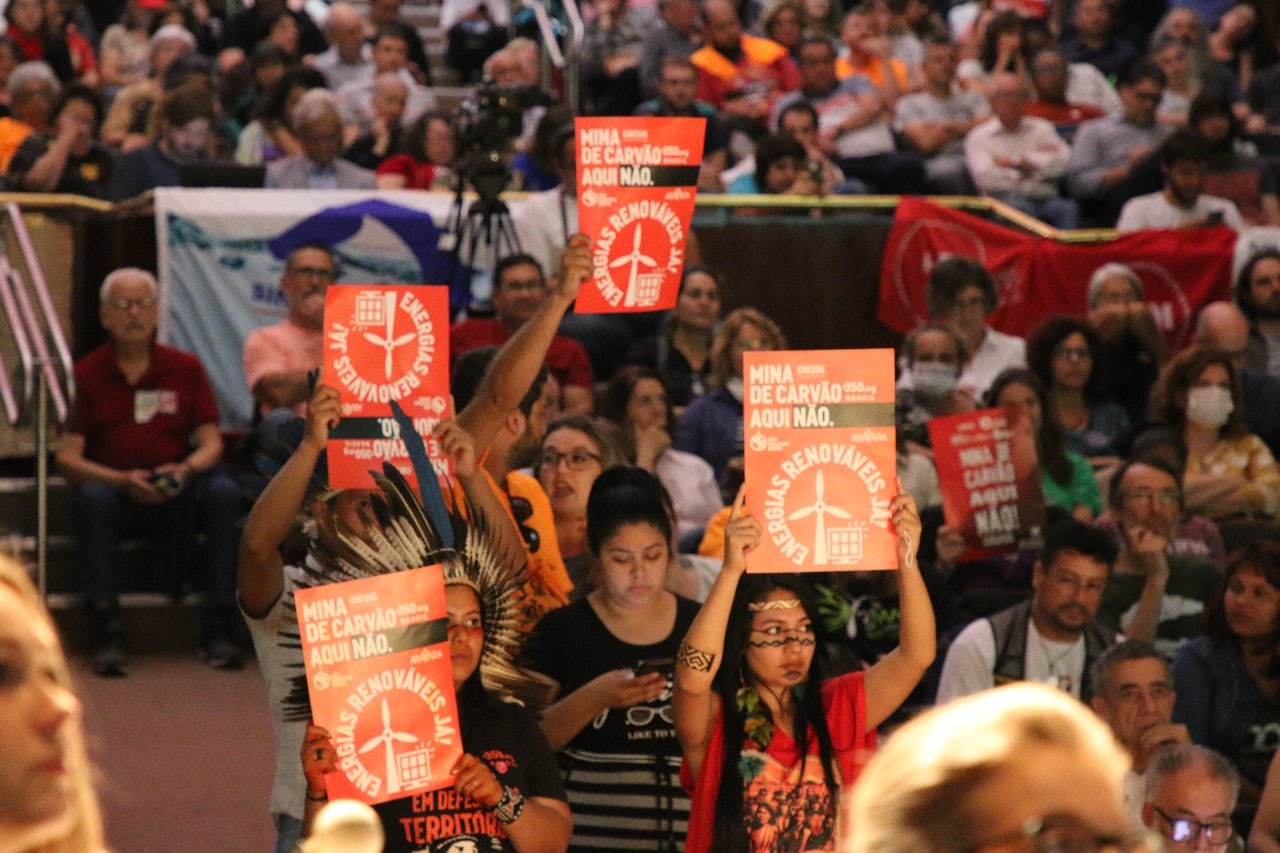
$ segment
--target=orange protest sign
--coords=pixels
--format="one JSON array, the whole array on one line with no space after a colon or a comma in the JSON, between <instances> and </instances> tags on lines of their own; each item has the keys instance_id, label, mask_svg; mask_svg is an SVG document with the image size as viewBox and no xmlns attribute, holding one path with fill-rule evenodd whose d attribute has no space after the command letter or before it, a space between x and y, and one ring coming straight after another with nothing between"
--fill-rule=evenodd
<instances>
[{"instance_id":1,"label":"orange protest sign","mask_svg":"<svg viewBox=\"0 0 1280 853\"><path fill-rule=\"evenodd\" d=\"M604 117L575 119L579 229L592 239L593 277L580 289L574 311L582 313L620 313L671 309L675 304L685 256L685 244L695 204L697 180L702 156L705 118Z\"/></svg>"},{"instance_id":2,"label":"orange protest sign","mask_svg":"<svg viewBox=\"0 0 1280 853\"><path fill-rule=\"evenodd\" d=\"M370 470L380 470L384 460L393 463L413 486L417 481L389 404L395 399L411 418L425 442L438 474L447 475L449 470L430 434L437 422L446 416L449 408L448 288L439 286L333 285L327 290L325 308L325 350L321 381L338 388L342 409L341 423L331 431L328 446L329 483L334 488L374 488Z\"/></svg>"},{"instance_id":3,"label":"orange protest sign","mask_svg":"<svg viewBox=\"0 0 1280 853\"><path fill-rule=\"evenodd\" d=\"M896 452L894 420L894 352L890 349L838 351L745 352L744 438L747 509L763 523L765 534L759 547L748 556L748 572L881 570L897 568L896 537L891 525L890 505L896 494Z\"/></svg>"},{"instance_id":4,"label":"orange protest sign","mask_svg":"<svg viewBox=\"0 0 1280 853\"><path fill-rule=\"evenodd\" d=\"M450 770L463 752L452 675L442 568L433 566L295 591L309 695L315 722L330 732L340 770L325 777L330 799L354 798L372 805L454 785Z\"/></svg>"}]
</instances>

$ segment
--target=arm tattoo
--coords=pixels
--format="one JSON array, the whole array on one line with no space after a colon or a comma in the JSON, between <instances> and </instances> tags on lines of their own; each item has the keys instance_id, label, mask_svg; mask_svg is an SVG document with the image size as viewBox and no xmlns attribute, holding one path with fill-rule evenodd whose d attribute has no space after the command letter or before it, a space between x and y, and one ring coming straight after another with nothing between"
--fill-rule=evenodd
<instances>
[{"instance_id":1,"label":"arm tattoo","mask_svg":"<svg viewBox=\"0 0 1280 853\"><path fill-rule=\"evenodd\" d=\"M699 650L686 642L682 642L677 651L677 663L697 672L710 672L717 655Z\"/></svg>"}]
</instances>

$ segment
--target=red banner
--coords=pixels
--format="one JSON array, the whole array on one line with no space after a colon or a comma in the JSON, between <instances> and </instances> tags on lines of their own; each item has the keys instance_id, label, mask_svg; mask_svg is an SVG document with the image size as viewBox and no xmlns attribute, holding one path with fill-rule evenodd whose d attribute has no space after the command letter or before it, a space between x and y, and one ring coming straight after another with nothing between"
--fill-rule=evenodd
<instances>
[{"instance_id":1,"label":"red banner","mask_svg":"<svg viewBox=\"0 0 1280 853\"><path fill-rule=\"evenodd\" d=\"M1044 522L1044 507L1033 425L1026 407L1011 407L933 418L928 425L939 481L946 524L961 533L968 547L959 563L1037 547Z\"/></svg>"},{"instance_id":2,"label":"red banner","mask_svg":"<svg viewBox=\"0 0 1280 853\"><path fill-rule=\"evenodd\" d=\"M311 705L316 723L330 731L340 770L325 777L330 798L354 798L370 804L385 802L420 792L452 787L454 779L449 772L463 752L452 675L442 568L433 566L297 591L295 596Z\"/></svg>"},{"instance_id":3,"label":"red banner","mask_svg":"<svg viewBox=\"0 0 1280 853\"><path fill-rule=\"evenodd\" d=\"M1101 242L1067 244L1041 238L918 198L904 197L898 206L882 259L878 321L903 334L928 319L925 295L929 275L940 259L952 254L975 258L991 272L997 288L998 306L988 321L997 330L1024 337L1044 318L1053 314L1086 315L1088 281L1096 268L1113 261L1131 266L1143 281L1145 298L1172 352L1189 343L1198 308L1211 301L1230 298L1232 260L1236 233L1228 228L1138 232Z\"/></svg>"},{"instance_id":4,"label":"red banner","mask_svg":"<svg viewBox=\"0 0 1280 853\"><path fill-rule=\"evenodd\" d=\"M894 351L889 349L839 351L745 352L744 424L747 509L763 522L766 536L748 559L748 572L885 570L897 568L896 538L891 527L890 504L896 493L896 452L894 418Z\"/></svg>"},{"instance_id":5,"label":"red banner","mask_svg":"<svg viewBox=\"0 0 1280 853\"><path fill-rule=\"evenodd\" d=\"M329 484L334 488L373 488L370 470L380 470L383 461L391 461L414 486L417 480L390 408L390 400L398 401L427 443L428 452L439 474L448 475L448 468L429 433L449 409L449 332L448 288L439 286L334 285L327 290L325 313L325 357L321 380L339 389L343 420L330 434L328 449Z\"/></svg>"},{"instance_id":6,"label":"red banner","mask_svg":"<svg viewBox=\"0 0 1280 853\"><path fill-rule=\"evenodd\" d=\"M580 289L574 311L581 313L621 313L673 309L684 264L686 239L695 205L697 179L702 156L705 118L600 117L575 119L579 229L592 238L593 278Z\"/></svg>"}]
</instances>

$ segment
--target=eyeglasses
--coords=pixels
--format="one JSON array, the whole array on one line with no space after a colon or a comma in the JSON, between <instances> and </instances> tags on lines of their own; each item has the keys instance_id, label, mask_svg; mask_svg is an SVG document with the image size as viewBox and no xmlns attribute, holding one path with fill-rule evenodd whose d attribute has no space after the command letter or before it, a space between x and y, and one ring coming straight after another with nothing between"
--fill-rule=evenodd
<instances>
[{"instance_id":1,"label":"eyeglasses","mask_svg":"<svg viewBox=\"0 0 1280 853\"><path fill-rule=\"evenodd\" d=\"M1174 490L1166 490L1157 492L1146 489L1136 489L1124 495L1123 500L1127 503L1157 503L1165 507L1177 506L1180 501L1178 492Z\"/></svg>"},{"instance_id":2,"label":"eyeglasses","mask_svg":"<svg viewBox=\"0 0 1280 853\"><path fill-rule=\"evenodd\" d=\"M153 296L147 296L135 298L113 298L108 300L108 304L111 308L122 311L127 311L136 306L140 308L147 309L154 307L157 303L157 298Z\"/></svg>"},{"instance_id":3,"label":"eyeglasses","mask_svg":"<svg viewBox=\"0 0 1280 853\"><path fill-rule=\"evenodd\" d=\"M1161 849L1159 842L1148 831L1126 836L1101 833L1071 817L1050 815L1042 818L1031 818L1024 822L1020 828L999 838L987 840L973 850L1025 839L1031 841L1035 853L1098 853L1102 851L1118 851L1122 853L1137 853L1141 851L1157 851Z\"/></svg>"},{"instance_id":4,"label":"eyeglasses","mask_svg":"<svg viewBox=\"0 0 1280 853\"><path fill-rule=\"evenodd\" d=\"M1091 360L1092 357L1089 349L1085 347L1080 347L1058 346L1053 351L1054 358L1069 359L1074 359L1084 361Z\"/></svg>"},{"instance_id":5,"label":"eyeglasses","mask_svg":"<svg viewBox=\"0 0 1280 853\"><path fill-rule=\"evenodd\" d=\"M602 458L599 454L595 454L584 450L574 450L568 453L562 453L551 450L545 450L541 456L540 463L541 468L554 470L563 462L570 471L579 471L584 469L593 462L600 462Z\"/></svg>"},{"instance_id":6,"label":"eyeglasses","mask_svg":"<svg viewBox=\"0 0 1280 853\"><path fill-rule=\"evenodd\" d=\"M1219 821L1206 823L1190 818L1174 818L1152 804L1152 810L1166 822L1169 828L1168 839L1174 842L1194 845L1202 835L1208 844L1218 847L1224 846L1230 842L1234 836L1234 827L1230 821Z\"/></svg>"},{"instance_id":7,"label":"eyeglasses","mask_svg":"<svg viewBox=\"0 0 1280 853\"><path fill-rule=\"evenodd\" d=\"M313 267L296 267L286 269L287 274L306 278L310 278L322 281L333 282L336 278L336 271L332 269Z\"/></svg>"}]
</instances>

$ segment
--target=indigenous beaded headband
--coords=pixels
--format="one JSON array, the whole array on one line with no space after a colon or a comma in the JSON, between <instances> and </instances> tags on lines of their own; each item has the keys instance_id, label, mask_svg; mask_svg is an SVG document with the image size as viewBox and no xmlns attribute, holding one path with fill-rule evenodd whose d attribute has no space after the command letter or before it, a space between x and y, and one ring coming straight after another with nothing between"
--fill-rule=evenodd
<instances>
[{"instance_id":1,"label":"indigenous beaded headband","mask_svg":"<svg viewBox=\"0 0 1280 853\"><path fill-rule=\"evenodd\" d=\"M802 602L795 598L787 598L785 599L777 599L761 602L752 602L747 605L748 611L753 613L774 610L782 610L800 607Z\"/></svg>"}]
</instances>

